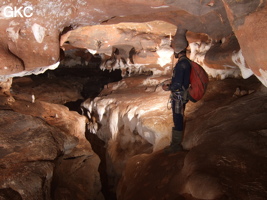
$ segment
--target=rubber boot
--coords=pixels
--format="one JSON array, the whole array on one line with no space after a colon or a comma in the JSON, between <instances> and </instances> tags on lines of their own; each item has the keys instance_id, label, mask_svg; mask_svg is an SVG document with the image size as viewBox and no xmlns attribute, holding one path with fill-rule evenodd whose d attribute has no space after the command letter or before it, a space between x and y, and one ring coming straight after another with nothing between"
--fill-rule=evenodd
<instances>
[{"instance_id":1,"label":"rubber boot","mask_svg":"<svg viewBox=\"0 0 267 200\"><path fill-rule=\"evenodd\" d=\"M181 144L182 141L183 131L179 131L172 129L172 140L170 146L165 149L166 151L166 152L170 153L174 153L179 151L183 151L183 148Z\"/></svg>"}]
</instances>

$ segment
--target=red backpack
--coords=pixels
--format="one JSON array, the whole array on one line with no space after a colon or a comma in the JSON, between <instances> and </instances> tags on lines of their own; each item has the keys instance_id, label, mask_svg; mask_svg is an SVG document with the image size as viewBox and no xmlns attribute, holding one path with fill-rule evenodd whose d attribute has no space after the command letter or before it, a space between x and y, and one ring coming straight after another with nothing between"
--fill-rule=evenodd
<instances>
[{"instance_id":1,"label":"red backpack","mask_svg":"<svg viewBox=\"0 0 267 200\"><path fill-rule=\"evenodd\" d=\"M191 64L190 83L191 84L189 88L189 100L193 102L197 102L198 101L204 96L209 80L208 75L204 69L197 63L193 61L189 60L189 61Z\"/></svg>"}]
</instances>

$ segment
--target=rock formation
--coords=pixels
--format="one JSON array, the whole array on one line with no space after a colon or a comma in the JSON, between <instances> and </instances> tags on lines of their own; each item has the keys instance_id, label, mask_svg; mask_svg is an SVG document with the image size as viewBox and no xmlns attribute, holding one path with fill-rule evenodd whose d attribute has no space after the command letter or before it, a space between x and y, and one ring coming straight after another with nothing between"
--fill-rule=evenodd
<instances>
[{"instance_id":1,"label":"rock formation","mask_svg":"<svg viewBox=\"0 0 267 200\"><path fill-rule=\"evenodd\" d=\"M244 82L239 80L212 81L209 85L208 92L205 96L203 101L196 103L198 104L189 103L186 110L186 126L183 144L185 151L172 154L167 153L163 150L157 151L151 154L141 154L134 156L129 159L123 172L117 190L117 195L119 200L128 199L181 199L193 200L200 199L210 200L239 199L265 199L267 196L266 190L267 184L264 177L266 177L266 157L267 149L265 144L266 142L266 88L250 78ZM235 84L247 91L255 89L253 93L242 96L232 96L235 92ZM152 123L147 129L153 130L154 125ZM156 136L161 137L163 136L155 133ZM160 117L164 115L156 114Z\"/></svg>"},{"instance_id":2,"label":"rock formation","mask_svg":"<svg viewBox=\"0 0 267 200\"><path fill-rule=\"evenodd\" d=\"M120 0L79 0L75 2L69 0L57 1L30 1L3 0L0 5L0 135L1 139L0 150L0 199L104 199L100 177L102 172L98 169L100 162L99 158L93 150L86 134L96 136L105 142L106 152L105 160L109 182L117 193L117 199L225 199L267 199L266 171L266 122L266 105L267 67L265 34L266 30L266 0L186 0ZM186 128L182 144L187 151L167 156L162 149L169 144L172 124L171 115L168 105L169 94L161 89L160 83L170 78L175 60L172 53L187 48L188 57L202 65L209 75L211 82L204 99L196 104L190 103L186 111ZM69 110L65 105L75 102L82 102L83 114ZM98 77L100 70L116 74L102 77ZM26 76L39 75L45 72L44 76ZM76 73L80 73L77 79Z\"/></svg>"},{"instance_id":3,"label":"rock formation","mask_svg":"<svg viewBox=\"0 0 267 200\"><path fill-rule=\"evenodd\" d=\"M187 1L114 1L78 1L75 5L70 1L51 2L47 0L42 2L30 1L26 3L13 1L3 1L1 8L1 20L2 24L1 39L1 61L0 72L2 81L9 77L22 76L31 73L38 74L47 69L53 69L57 66L60 55L60 47L69 37L69 43L77 47L89 48L94 52L112 54L114 48L121 48L120 54L125 60L129 55L129 49L134 48L134 55L138 55L154 62L154 57L158 57L155 52L159 53L162 49L162 39L169 35L173 36L172 47L176 51L186 47L185 33L190 32L207 34L211 46L216 46L216 51L206 49L206 53L211 52L206 61L207 67L214 69L222 68L232 70L237 67L247 72L242 74L245 79L254 73L265 86L265 63L266 63L264 46L265 15L266 1L232 1L228 0L216 1L205 0L197 1L193 0ZM141 33L137 29L137 25L127 24L125 29L113 25L121 22L146 22L145 27ZM220 66L213 64L211 55L215 55L220 61ZM163 34L159 35L155 29L160 29ZM205 48L199 41L195 45ZM87 32L83 26L91 26ZM76 28L74 35L68 32ZM20 13L14 11L21 8ZM205 54L201 56L203 63ZM227 41L232 38L230 42Z\"/></svg>"},{"instance_id":4,"label":"rock formation","mask_svg":"<svg viewBox=\"0 0 267 200\"><path fill-rule=\"evenodd\" d=\"M0 184L1 190L0 195L1 199L87 199L102 199L100 178L98 173L99 157L93 152L90 144L85 137L86 118L80 115L76 112L72 112L60 103L80 98L79 89L70 87L75 81L72 79L68 81L64 79L65 85L61 81L61 86L47 83L42 88L40 82L27 77L14 80L12 94L15 100L11 102L1 101L1 110L0 131L1 143L0 147L1 151L1 173ZM56 94L54 90L59 90ZM8 98L2 96L1 99Z\"/></svg>"}]
</instances>

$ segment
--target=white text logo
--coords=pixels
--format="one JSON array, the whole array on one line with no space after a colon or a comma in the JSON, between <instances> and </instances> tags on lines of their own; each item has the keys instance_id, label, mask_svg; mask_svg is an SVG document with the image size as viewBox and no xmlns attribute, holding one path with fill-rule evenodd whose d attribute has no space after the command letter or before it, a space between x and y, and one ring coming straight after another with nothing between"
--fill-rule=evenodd
<instances>
[{"instance_id":1,"label":"white text logo","mask_svg":"<svg viewBox=\"0 0 267 200\"><path fill-rule=\"evenodd\" d=\"M34 14L32 12L33 10L34 9L30 6L24 7L20 6L22 7L16 7L6 6L4 9L4 16L7 17L30 17Z\"/></svg>"}]
</instances>

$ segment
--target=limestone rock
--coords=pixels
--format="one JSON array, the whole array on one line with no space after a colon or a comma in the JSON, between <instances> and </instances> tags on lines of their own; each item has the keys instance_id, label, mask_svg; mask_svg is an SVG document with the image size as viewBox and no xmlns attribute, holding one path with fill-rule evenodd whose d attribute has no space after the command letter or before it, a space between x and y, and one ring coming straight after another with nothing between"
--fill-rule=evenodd
<instances>
[{"instance_id":1,"label":"limestone rock","mask_svg":"<svg viewBox=\"0 0 267 200\"><path fill-rule=\"evenodd\" d=\"M48 125L40 119L27 115L20 114L12 111L6 111L0 110L1 120L0 119L1 154L1 175L0 182L2 191L0 196L7 198L15 195L19 199L45 199L45 195L49 200L51 189L50 185L52 181L53 175L54 165L53 161L66 150L66 136L59 130ZM6 195L4 191L12 187L12 190ZM75 146L75 141L73 137L72 145Z\"/></svg>"},{"instance_id":2,"label":"limestone rock","mask_svg":"<svg viewBox=\"0 0 267 200\"><path fill-rule=\"evenodd\" d=\"M99 159L97 155L92 151L91 146L85 137L85 126L86 118L75 112L71 112L64 106L38 101L34 102L16 99L16 101L11 103L9 110L1 110L0 113L1 161L1 175L0 180L1 188L0 195L4 198L10 198L12 197L20 199L52 199L57 198L82 199L86 198L91 199L103 199L98 171ZM71 192L71 195L66 195L66 191ZM76 183L70 186L69 182ZM74 186L76 191L71 191ZM66 179L61 177L66 175ZM80 194L86 195L81 197Z\"/></svg>"},{"instance_id":3,"label":"limestone rock","mask_svg":"<svg viewBox=\"0 0 267 200\"><path fill-rule=\"evenodd\" d=\"M266 161L267 149L265 145L267 141L266 134L266 106L267 90L254 77L247 80L235 80L211 81L209 84L208 92L201 101L195 104L189 103L186 109L186 127L183 140L183 147L187 150L171 154L163 150L155 152L151 154L140 154L129 159L118 185L117 194L118 199L187 199L185 200L200 199L210 200L219 199L266 199L267 184L264 177L266 176ZM256 89L256 92L241 98L233 98L232 95L236 88L238 84L241 88L252 89ZM256 111L257 114L253 114L252 110Z\"/></svg>"}]
</instances>

